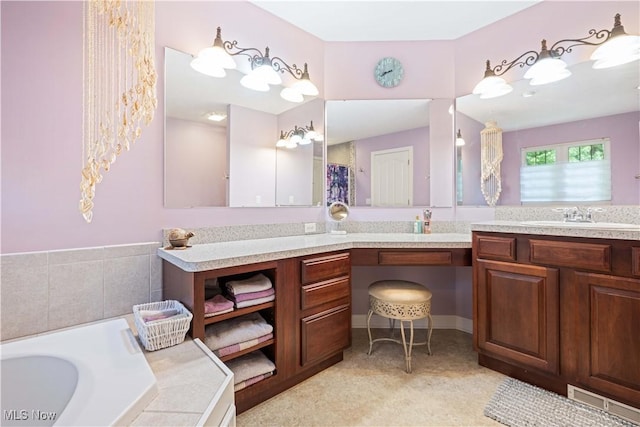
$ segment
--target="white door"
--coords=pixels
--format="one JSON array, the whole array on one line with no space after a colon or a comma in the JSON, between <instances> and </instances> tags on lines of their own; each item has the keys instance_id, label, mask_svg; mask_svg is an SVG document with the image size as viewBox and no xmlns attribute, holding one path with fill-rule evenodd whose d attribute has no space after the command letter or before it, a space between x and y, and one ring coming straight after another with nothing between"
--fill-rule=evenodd
<instances>
[{"instance_id":1,"label":"white door","mask_svg":"<svg viewBox=\"0 0 640 427\"><path fill-rule=\"evenodd\" d=\"M371 202L372 206L412 206L413 182L413 147L409 146L395 149L377 151L371 152Z\"/></svg>"}]
</instances>

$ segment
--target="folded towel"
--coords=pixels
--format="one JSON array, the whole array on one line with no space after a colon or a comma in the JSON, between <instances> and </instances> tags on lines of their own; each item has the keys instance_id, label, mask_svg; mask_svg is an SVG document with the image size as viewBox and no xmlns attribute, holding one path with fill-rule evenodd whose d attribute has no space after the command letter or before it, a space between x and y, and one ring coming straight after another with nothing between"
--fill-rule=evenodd
<instances>
[{"instance_id":1,"label":"folded towel","mask_svg":"<svg viewBox=\"0 0 640 427\"><path fill-rule=\"evenodd\" d=\"M206 326L204 343L212 350L215 350L235 344L251 340L273 332L273 326L267 323L264 319L258 312L252 313Z\"/></svg>"},{"instance_id":2,"label":"folded towel","mask_svg":"<svg viewBox=\"0 0 640 427\"><path fill-rule=\"evenodd\" d=\"M252 340L250 340L224 347L214 351L214 352L218 357L222 357L228 355L233 354L246 349L273 338L273 334L270 333Z\"/></svg>"},{"instance_id":3,"label":"folded towel","mask_svg":"<svg viewBox=\"0 0 640 427\"><path fill-rule=\"evenodd\" d=\"M205 301L204 304L205 314L220 312L226 310L233 307L234 303L221 295L217 295L212 298Z\"/></svg>"},{"instance_id":4,"label":"folded towel","mask_svg":"<svg viewBox=\"0 0 640 427\"><path fill-rule=\"evenodd\" d=\"M242 308L260 304L268 302L275 300L275 295L273 294L271 295L266 297L237 302L236 305L237 308Z\"/></svg>"},{"instance_id":5,"label":"folded towel","mask_svg":"<svg viewBox=\"0 0 640 427\"><path fill-rule=\"evenodd\" d=\"M204 317L206 318L220 315L234 311L234 307L231 307L225 310L209 313L205 313Z\"/></svg>"},{"instance_id":6,"label":"folded towel","mask_svg":"<svg viewBox=\"0 0 640 427\"><path fill-rule=\"evenodd\" d=\"M232 297L235 302L239 302L254 299L266 297L274 294L275 290L272 288L262 291L245 293L239 294Z\"/></svg>"},{"instance_id":7,"label":"folded towel","mask_svg":"<svg viewBox=\"0 0 640 427\"><path fill-rule=\"evenodd\" d=\"M175 316L180 312L176 309L168 309L166 310L142 310L138 312L140 316L144 322L148 322L153 321L166 319Z\"/></svg>"},{"instance_id":8,"label":"folded towel","mask_svg":"<svg viewBox=\"0 0 640 427\"><path fill-rule=\"evenodd\" d=\"M265 290L272 288L272 284L270 279L263 274L259 273L249 278L242 280L236 280L230 281L226 283L226 287L230 294L235 295L252 292L257 292Z\"/></svg>"},{"instance_id":9,"label":"folded towel","mask_svg":"<svg viewBox=\"0 0 640 427\"><path fill-rule=\"evenodd\" d=\"M234 385L234 391L238 391L265 379L273 375L273 373L266 373L246 380L242 382L235 384Z\"/></svg>"},{"instance_id":10,"label":"folded towel","mask_svg":"<svg viewBox=\"0 0 640 427\"><path fill-rule=\"evenodd\" d=\"M237 384L252 378L269 373L272 373L275 369L275 364L270 360L260 351L255 351L226 362L227 366L234 374L234 384Z\"/></svg>"}]
</instances>

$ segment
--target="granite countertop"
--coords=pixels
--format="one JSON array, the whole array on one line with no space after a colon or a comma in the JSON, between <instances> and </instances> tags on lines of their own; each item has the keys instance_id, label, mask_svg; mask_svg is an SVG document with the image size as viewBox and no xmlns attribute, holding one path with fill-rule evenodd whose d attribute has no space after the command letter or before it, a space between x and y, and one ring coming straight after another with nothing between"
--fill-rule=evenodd
<instances>
[{"instance_id":1,"label":"granite countertop","mask_svg":"<svg viewBox=\"0 0 640 427\"><path fill-rule=\"evenodd\" d=\"M188 272L195 272L228 267L250 263L262 262L337 250L346 250L354 248L471 248L471 233L444 233L422 234L400 233L351 233L347 234L318 234L234 241L194 245L184 250L158 248L158 255L162 258Z\"/></svg>"},{"instance_id":2,"label":"granite countertop","mask_svg":"<svg viewBox=\"0 0 640 427\"><path fill-rule=\"evenodd\" d=\"M640 225L634 224L628 224L628 227L621 228L622 224L598 223L564 223L560 221L517 221L496 220L492 221L480 222L471 224L471 231L498 232L541 235L575 237L613 239L628 240L640 240Z\"/></svg>"}]
</instances>

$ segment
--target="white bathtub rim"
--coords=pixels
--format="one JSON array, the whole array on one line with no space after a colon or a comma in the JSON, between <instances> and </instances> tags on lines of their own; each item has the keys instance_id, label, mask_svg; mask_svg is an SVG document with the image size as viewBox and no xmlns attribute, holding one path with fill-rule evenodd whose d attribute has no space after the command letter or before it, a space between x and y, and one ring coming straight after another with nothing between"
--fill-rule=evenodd
<instances>
[{"instance_id":1,"label":"white bathtub rim","mask_svg":"<svg viewBox=\"0 0 640 427\"><path fill-rule=\"evenodd\" d=\"M36 355L53 356L65 359L74 364L78 370L79 376L75 391L62 413L57 416L56 425L118 425L131 423L158 394L156 378L148 364L140 347L136 342L137 350L133 349L125 344L118 347L117 342L122 339L122 333L131 333L125 318L108 320L6 343L0 345L2 358ZM69 348L61 344L83 333L93 331L110 333L107 344L114 344L105 346L103 342L89 344L91 340L81 343L71 354ZM122 362L125 358L135 363L134 370L129 366L125 368L127 383L123 387L119 378L114 377L109 369L109 358L114 358L111 362ZM92 360L93 368L83 360L83 356L95 356ZM97 362L108 363L105 369L96 369ZM44 352L38 348L44 344L48 346L48 351ZM117 410L109 409L109 404L117 406ZM136 400L132 398L125 402L133 394L137 394ZM140 384L132 385L139 380ZM101 382L100 388L95 386Z\"/></svg>"}]
</instances>

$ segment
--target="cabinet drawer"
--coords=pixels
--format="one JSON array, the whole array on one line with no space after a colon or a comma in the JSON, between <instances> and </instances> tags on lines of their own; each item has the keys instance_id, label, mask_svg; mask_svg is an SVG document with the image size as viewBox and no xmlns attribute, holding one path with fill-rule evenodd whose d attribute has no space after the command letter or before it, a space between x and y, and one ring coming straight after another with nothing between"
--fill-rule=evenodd
<instances>
[{"instance_id":1,"label":"cabinet drawer","mask_svg":"<svg viewBox=\"0 0 640 427\"><path fill-rule=\"evenodd\" d=\"M346 348L350 345L351 330L351 311L349 303L329 310L310 316L301 319L301 365L304 366L308 364L322 360Z\"/></svg>"},{"instance_id":2,"label":"cabinet drawer","mask_svg":"<svg viewBox=\"0 0 640 427\"><path fill-rule=\"evenodd\" d=\"M378 255L378 261L379 265L452 265L452 255L450 251L435 251L431 252L417 251L380 251Z\"/></svg>"},{"instance_id":3,"label":"cabinet drawer","mask_svg":"<svg viewBox=\"0 0 640 427\"><path fill-rule=\"evenodd\" d=\"M350 271L350 260L349 253L339 253L341 254L336 254L311 258L301 260L301 280L302 284L305 284L342 276L349 275Z\"/></svg>"},{"instance_id":4,"label":"cabinet drawer","mask_svg":"<svg viewBox=\"0 0 640 427\"><path fill-rule=\"evenodd\" d=\"M482 258L486 258L509 261L516 261L516 239L514 238L489 236L476 236L475 241L477 252L477 257Z\"/></svg>"},{"instance_id":5,"label":"cabinet drawer","mask_svg":"<svg viewBox=\"0 0 640 427\"><path fill-rule=\"evenodd\" d=\"M535 263L574 268L581 268L598 271L611 271L611 245L607 244L598 244L570 242L538 240L530 239L530 262Z\"/></svg>"},{"instance_id":6,"label":"cabinet drawer","mask_svg":"<svg viewBox=\"0 0 640 427\"><path fill-rule=\"evenodd\" d=\"M302 286L300 306L301 310L305 310L331 301L335 301L350 296L350 281L348 277L342 277L340 278L314 283Z\"/></svg>"}]
</instances>

